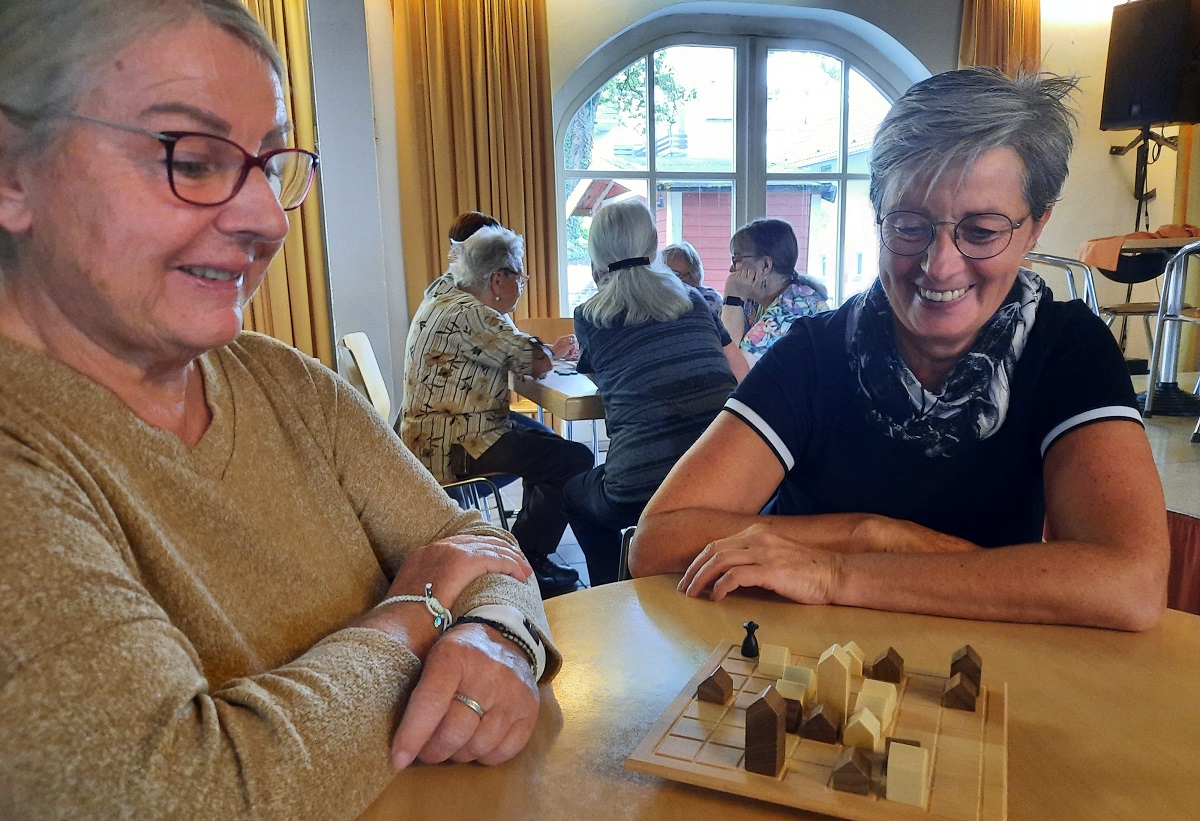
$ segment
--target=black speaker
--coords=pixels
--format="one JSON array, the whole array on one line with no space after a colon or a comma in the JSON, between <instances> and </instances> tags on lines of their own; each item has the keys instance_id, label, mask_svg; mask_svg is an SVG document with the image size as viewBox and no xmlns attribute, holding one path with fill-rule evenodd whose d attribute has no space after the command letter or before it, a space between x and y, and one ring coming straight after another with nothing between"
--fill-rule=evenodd
<instances>
[{"instance_id":1,"label":"black speaker","mask_svg":"<svg viewBox=\"0 0 1200 821\"><path fill-rule=\"evenodd\" d=\"M1163 124L1200 122L1200 0L1136 0L1113 8L1100 123L1101 130L1116 130Z\"/></svg>"}]
</instances>

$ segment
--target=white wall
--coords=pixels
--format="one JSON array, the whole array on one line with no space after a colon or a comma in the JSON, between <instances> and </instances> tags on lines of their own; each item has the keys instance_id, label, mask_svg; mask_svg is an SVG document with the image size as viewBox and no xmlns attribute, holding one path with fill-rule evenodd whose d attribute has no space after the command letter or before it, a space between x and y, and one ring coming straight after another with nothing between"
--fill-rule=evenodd
<instances>
[{"instance_id":1,"label":"white wall","mask_svg":"<svg viewBox=\"0 0 1200 821\"><path fill-rule=\"evenodd\" d=\"M1109 146L1126 146L1138 133L1134 131L1100 132L1099 125L1112 9L1114 0L1041 0L1044 69L1061 74L1075 74L1080 77L1078 133L1069 177L1061 199L1042 236L1039 251L1076 258L1080 244L1087 239L1133 232L1137 203L1133 196L1135 151L1122 156L1110 156ZM1150 203L1150 230L1173 220L1176 161L1175 151L1165 149L1149 170L1147 189L1157 189L1158 197ZM1127 355L1147 357L1145 337L1140 318L1130 321ZM1125 286L1099 277L1097 287L1102 303L1124 302ZM1136 287L1134 300L1158 300L1154 282ZM1170 136L1178 131L1170 127L1165 131Z\"/></svg>"},{"instance_id":2,"label":"white wall","mask_svg":"<svg viewBox=\"0 0 1200 821\"><path fill-rule=\"evenodd\" d=\"M351 331L364 331L371 339L380 368L396 408L395 373L390 342L392 334L388 303L389 288L404 288L402 271L386 267L380 203L396 201L395 194L380 189L374 134L374 116L364 9L361 5L340 0L309 0L308 6L321 183L330 294L335 341Z\"/></svg>"}]
</instances>

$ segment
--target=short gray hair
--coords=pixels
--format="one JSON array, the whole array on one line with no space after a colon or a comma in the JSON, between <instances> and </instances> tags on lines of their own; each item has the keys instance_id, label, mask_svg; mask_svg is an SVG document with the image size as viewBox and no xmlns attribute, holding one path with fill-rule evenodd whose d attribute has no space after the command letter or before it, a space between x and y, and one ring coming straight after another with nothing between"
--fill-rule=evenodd
<instances>
[{"instance_id":1,"label":"short gray hair","mask_svg":"<svg viewBox=\"0 0 1200 821\"><path fill-rule=\"evenodd\" d=\"M239 0L0 0L0 114L12 127L0 142L0 164L52 149L64 127L64 119L73 112L103 62L144 35L182 25L200 16L243 41L267 61L282 83L286 78L283 61L272 40ZM0 229L0 266L12 261L15 254L11 235Z\"/></svg>"},{"instance_id":2,"label":"short gray hair","mask_svg":"<svg viewBox=\"0 0 1200 821\"><path fill-rule=\"evenodd\" d=\"M698 253L693 245L685 239L663 249L662 256L664 264L669 266L672 261L678 260L682 261L689 275L698 281L702 280L704 272L703 265Z\"/></svg>"},{"instance_id":3,"label":"short gray hair","mask_svg":"<svg viewBox=\"0 0 1200 821\"><path fill-rule=\"evenodd\" d=\"M994 68L976 67L941 73L914 85L897 100L878 128L872 149L870 197L877 217L881 217L907 182L923 178L930 187L947 168L968 169L982 154L1005 146L1014 150L1024 164L1024 198L1035 219L1040 219L1058 198L1066 180L1076 118L1068 103L1071 93L1077 88L1078 78L1046 74L1022 75L1012 80Z\"/></svg>"},{"instance_id":4,"label":"short gray hair","mask_svg":"<svg viewBox=\"0 0 1200 821\"><path fill-rule=\"evenodd\" d=\"M456 247L457 254L450 263L449 270L458 288L476 293L486 287L493 273L502 269L509 269L523 273L524 242L522 237L509 229L498 225L482 227Z\"/></svg>"},{"instance_id":5,"label":"short gray hair","mask_svg":"<svg viewBox=\"0 0 1200 821\"><path fill-rule=\"evenodd\" d=\"M673 321L693 309L687 286L673 273L657 263L658 235L653 216L645 204L637 200L626 200L603 206L593 218L589 231L589 253L594 270L598 275L598 292L579 307L583 316L598 327L613 327L619 321L628 326L654 321ZM612 263L643 257L649 259L649 264L609 271Z\"/></svg>"},{"instance_id":6,"label":"short gray hair","mask_svg":"<svg viewBox=\"0 0 1200 821\"><path fill-rule=\"evenodd\" d=\"M286 76L283 61L274 43L240 0L5 0L0 5L0 107L7 118L27 134L27 143L44 145L65 116L71 114L88 88L89 79L103 62L144 35L187 23L198 16L236 36L264 58L282 81Z\"/></svg>"}]
</instances>

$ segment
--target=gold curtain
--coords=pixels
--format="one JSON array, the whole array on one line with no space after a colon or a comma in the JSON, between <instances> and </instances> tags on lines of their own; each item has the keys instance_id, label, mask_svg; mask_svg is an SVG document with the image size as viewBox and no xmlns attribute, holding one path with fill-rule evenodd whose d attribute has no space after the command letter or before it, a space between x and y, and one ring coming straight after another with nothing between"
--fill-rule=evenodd
<instances>
[{"instance_id":1,"label":"gold curtain","mask_svg":"<svg viewBox=\"0 0 1200 821\"><path fill-rule=\"evenodd\" d=\"M445 270L449 227L458 213L478 208L526 238L526 271L532 275L525 299L517 308L517 317L558 315L556 222L550 92L545 0L393 0L398 153L404 254L410 312L415 310L427 285Z\"/></svg>"},{"instance_id":2,"label":"gold curtain","mask_svg":"<svg viewBox=\"0 0 1200 821\"><path fill-rule=\"evenodd\" d=\"M964 0L962 28L959 61L960 67L979 65L996 67L1012 78L1019 72L1036 73L1041 67L1040 24L1040 0Z\"/></svg>"},{"instance_id":3,"label":"gold curtain","mask_svg":"<svg viewBox=\"0 0 1200 821\"><path fill-rule=\"evenodd\" d=\"M313 188L302 207L289 213L291 226L283 248L270 265L266 279L251 302L244 323L245 327L277 338L333 367L334 356L320 205L319 172ZM288 75L285 80L287 106L295 131L295 145L313 150L316 142L310 51L305 0L244 0L252 15L262 24L281 52Z\"/></svg>"}]
</instances>

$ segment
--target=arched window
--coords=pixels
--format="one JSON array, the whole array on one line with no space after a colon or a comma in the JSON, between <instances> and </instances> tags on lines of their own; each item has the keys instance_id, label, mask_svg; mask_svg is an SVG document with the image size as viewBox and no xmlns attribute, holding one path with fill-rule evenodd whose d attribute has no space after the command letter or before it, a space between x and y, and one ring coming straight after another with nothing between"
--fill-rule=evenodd
<instances>
[{"instance_id":1,"label":"arched window","mask_svg":"<svg viewBox=\"0 0 1200 821\"><path fill-rule=\"evenodd\" d=\"M738 226L760 215L785 219L794 226L799 244L798 270L824 281L835 304L866 288L877 272L878 242L868 196L868 166L873 135L897 91L912 81L890 63L880 71L835 42L747 35L674 34L659 37L621 58L587 84L559 137L563 225L562 292L567 313L594 291L587 251L587 234L593 212L606 202L633 197L646 201L657 217L661 247L684 238L697 248L705 267L705 284L721 290L729 272L729 237Z\"/></svg>"}]
</instances>

